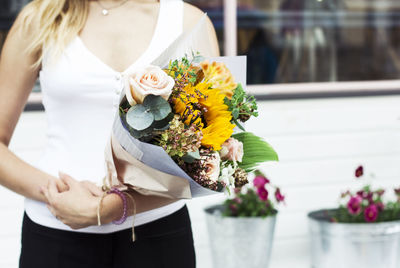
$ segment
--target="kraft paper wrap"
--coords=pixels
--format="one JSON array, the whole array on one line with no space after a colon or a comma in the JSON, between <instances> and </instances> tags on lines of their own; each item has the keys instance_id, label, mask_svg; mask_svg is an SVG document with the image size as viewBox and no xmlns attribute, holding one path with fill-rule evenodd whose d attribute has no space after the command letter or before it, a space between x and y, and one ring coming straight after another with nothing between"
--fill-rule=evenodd
<instances>
[{"instance_id":1,"label":"kraft paper wrap","mask_svg":"<svg viewBox=\"0 0 400 268\"><path fill-rule=\"evenodd\" d=\"M109 188L113 187L117 187L123 190L129 188L134 190L143 195L151 195L164 197L174 199L188 199L192 198L189 181L183 178L162 172L144 164L124 150L113 134L105 152L105 156L108 172L106 179L106 184Z\"/></svg>"}]
</instances>

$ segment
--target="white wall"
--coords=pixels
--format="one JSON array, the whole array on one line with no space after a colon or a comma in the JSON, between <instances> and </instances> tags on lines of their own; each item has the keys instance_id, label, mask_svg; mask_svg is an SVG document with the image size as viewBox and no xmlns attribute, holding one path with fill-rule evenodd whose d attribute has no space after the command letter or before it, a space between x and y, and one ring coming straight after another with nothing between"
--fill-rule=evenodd
<instances>
[{"instance_id":1,"label":"white wall","mask_svg":"<svg viewBox=\"0 0 400 268\"><path fill-rule=\"evenodd\" d=\"M247 124L247 129L262 136L273 145L280 155L281 163L264 165L263 169L273 182L282 187L283 192L287 195L287 207L282 208L279 214L271 266L272 268L287 267L305 268L310 266L308 255L307 222L306 212L315 209L335 206L339 193L347 187L355 187L361 185L353 179L354 168L360 164L364 165L366 173L374 173L375 177L374 181L375 185L400 186L400 96L380 97L310 100L276 101L260 103L260 116ZM16 267L19 253L19 233L21 218L23 212L22 198L0 187L0 267L9 268ZM37 157L44 143L45 122L43 113L23 113L11 145L13 151L27 161L31 161ZM189 206L192 218L199 268L210 268L211 264L206 225L202 211L203 207L222 199L221 197L203 198L190 201Z\"/></svg>"}]
</instances>

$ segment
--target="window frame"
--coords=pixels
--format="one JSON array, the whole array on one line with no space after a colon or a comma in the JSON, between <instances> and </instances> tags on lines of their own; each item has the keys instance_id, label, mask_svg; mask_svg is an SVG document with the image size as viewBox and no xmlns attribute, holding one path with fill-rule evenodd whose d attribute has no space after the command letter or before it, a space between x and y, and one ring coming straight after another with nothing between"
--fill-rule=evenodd
<instances>
[{"instance_id":1,"label":"window frame","mask_svg":"<svg viewBox=\"0 0 400 268\"><path fill-rule=\"evenodd\" d=\"M400 95L400 80L371 80L373 81L329 82L292 83L271 84L251 85L247 85L247 91L255 96L259 99L266 100L305 99L320 98L376 96ZM225 56L237 56L237 34L238 30L237 25L238 3L237 0L224 0L224 44L226 53Z\"/></svg>"}]
</instances>

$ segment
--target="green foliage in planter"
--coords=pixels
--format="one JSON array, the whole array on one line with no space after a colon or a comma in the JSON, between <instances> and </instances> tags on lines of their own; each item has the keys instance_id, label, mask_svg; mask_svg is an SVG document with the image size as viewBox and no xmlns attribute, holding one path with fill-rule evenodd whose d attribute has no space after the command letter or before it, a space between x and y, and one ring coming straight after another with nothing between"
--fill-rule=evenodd
<instances>
[{"instance_id":1,"label":"green foliage in planter","mask_svg":"<svg viewBox=\"0 0 400 268\"><path fill-rule=\"evenodd\" d=\"M345 206L340 206L340 208L336 211L334 216L332 217L332 221L336 222L347 223L365 223L366 221L364 217L364 214L362 213L356 215L352 215L350 214ZM394 203L392 202L387 204L386 208L382 211L379 214L377 218L374 222L376 223L380 222L384 222L400 220L400 207L398 203Z\"/></svg>"},{"instance_id":2,"label":"green foliage in planter","mask_svg":"<svg viewBox=\"0 0 400 268\"><path fill-rule=\"evenodd\" d=\"M254 188L246 187L235 189L235 197L231 199L226 200L223 205L223 215L229 217L261 217L263 218L277 214L276 206L285 202L285 196L281 194L280 188L272 185L269 179L268 179L259 171L255 171L256 176L253 181Z\"/></svg>"},{"instance_id":3,"label":"green foliage in planter","mask_svg":"<svg viewBox=\"0 0 400 268\"><path fill-rule=\"evenodd\" d=\"M394 189L394 193L396 197L396 200L386 201L385 197L386 191L382 189L373 190L370 185L366 185L360 190L355 192L347 191L341 194L341 198L342 202L337 210L331 216L331 221L343 223L371 223L393 221L400 220L400 189ZM361 166L356 169L355 174L357 178L363 176L363 167Z\"/></svg>"},{"instance_id":4,"label":"green foliage in planter","mask_svg":"<svg viewBox=\"0 0 400 268\"><path fill-rule=\"evenodd\" d=\"M224 204L223 216L234 217L260 217L264 218L268 216L274 215L278 212L274 208L273 204L270 200L266 201L262 201L257 194L253 189L249 189L246 194L240 193L235 198L226 200Z\"/></svg>"}]
</instances>

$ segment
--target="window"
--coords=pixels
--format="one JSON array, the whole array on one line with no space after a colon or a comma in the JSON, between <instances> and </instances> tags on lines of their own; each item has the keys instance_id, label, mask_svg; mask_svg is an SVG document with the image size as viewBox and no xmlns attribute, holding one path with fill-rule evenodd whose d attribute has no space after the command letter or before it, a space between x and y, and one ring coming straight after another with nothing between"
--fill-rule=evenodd
<instances>
[{"instance_id":1,"label":"window","mask_svg":"<svg viewBox=\"0 0 400 268\"><path fill-rule=\"evenodd\" d=\"M395 0L246 0L237 0L237 40L238 54L246 54L248 58L248 84L273 84L286 83L360 81L400 79L400 2ZM197 0L190 1L208 13L214 23L222 45L223 1Z\"/></svg>"}]
</instances>

